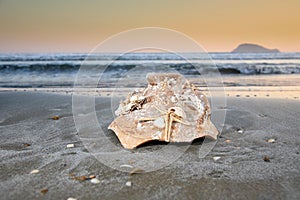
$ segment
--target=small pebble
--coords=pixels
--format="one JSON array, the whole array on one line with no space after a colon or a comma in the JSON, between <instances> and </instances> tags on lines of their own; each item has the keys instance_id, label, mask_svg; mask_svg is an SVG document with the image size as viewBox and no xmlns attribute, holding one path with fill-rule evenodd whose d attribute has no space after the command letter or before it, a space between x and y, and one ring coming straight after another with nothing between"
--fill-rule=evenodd
<instances>
[{"instance_id":1,"label":"small pebble","mask_svg":"<svg viewBox=\"0 0 300 200\"><path fill-rule=\"evenodd\" d=\"M52 119L54 120L58 120L59 118L59 116L53 116Z\"/></svg>"},{"instance_id":2,"label":"small pebble","mask_svg":"<svg viewBox=\"0 0 300 200\"><path fill-rule=\"evenodd\" d=\"M242 133L245 132L241 129L238 129L237 131L238 133Z\"/></svg>"},{"instance_id":3,"label":"small pebble","mask_svg":"<svg viewBox=\"0 0 300 200\"><path fill-rule=\"evenodd\" d=\"M262 159L266 162L270 162L270 158L266 156Z\"/></svg>"},{"instance_id":4,"label":"small pebble","mask_svg":"<svg viewBox=\"0 0 300 200\"><path fill-rule=\"evenodd\" d=\"M228 139L224 141L227 143L230 143L232 141Z\"/></svg>"},{"instance_id":5,"label":"small pebble","mask_svg":"<svg viewBox=\"0 0 300 200\"><path fill-rule=\"evenodd\" d=\"M132 184L129 180L127 183L126 181L126 186L131 187L132 185Z\"/></svg>"},{"instance_id":6,"label":"small pebble","mask_svg":"<svg viewBox=\"0 0 300 200\"><path fill-rule=\"evenodd\" d=\"M212 160L216 161L220 159L222 157L216 156L212 158L214 159Z\"/></svg>"},{"instance_id":7,"label":"small pebble","mask_svg":"<svg viewBox=\"0 0 300 200\"><path fill-rule=\"evenodd\" d=\"M268 139L267 142L270 143L275 143L276 140L274 139Z\"/></svg>"},{"instance_id":8,"label":"small pebble","mask_svg":"<svg viewBox=\"0 0 300 200\"><path fill-rule=\"evenodd\" d=\"M39 173L39 170L37 169L35 169L31 171L30 174L35 174Z\"/></svg>"},{"instance_id":9,"label":"small pebble","mask_svg":"<svg viewBox=\"0 0 300 200\"><path fill-rule=\"evenodd\" d=\"M78 200L76 198L70 197L66 200Z\"/></svg>"},{"instance_id":10,"label":"small pebble","mask_svg":"<svg viewBox=\"0 0 300 200\"><path fill-rule=\"evenodd\" d=\"M124 164L119 166L122 168L133 168L133 166L126 164Z\"/></svg>"},{"instance_id":11,"label":"small pebble","mask_svg":"<svg viewBox=\"0 0 300 200\"><path fill-rule=\"evenodd\" d=\"M39 191L43 194L46 194L48 191L48 189L42 189Z\"/></svg>"},{"instance_id":12,"label":"small pebble","mask_svg":"<svg viewBox=\"0 0 300 200\"><path fill-rule=\"evenodd\" d=\"M73 144L67 144L67 148L74 148L75 145Z\"/></svg>"},{"instance_id":13,"label":"small pebble","mask_svg":"<svg viewBox=\"0 0 300 200\"><path fill-rule=\"evenodd\" d=\"M90 175L89 178L92 179L97 177L94 175Z\"/></svg>"},{"instance_id":14,"label":"small pebble","mask_svg":"<svg viewBox=\"0 0 300 200\"><path fill-rule=\"evenodd\" d=\"M95 184L99 184L100 183L99 179L95 178L94 178L90 180L91 182L91 183Z\"/></svg>"},{"instance_id":15,"label":"small pebble","mask_svg":"<svg viewBox=\"0 0 300 200\"><path fill-rule=\"evenodd\" d=\"M24 143L24 147L28 147L32 145L28 143Z\"/></svg>"}]
</instances>

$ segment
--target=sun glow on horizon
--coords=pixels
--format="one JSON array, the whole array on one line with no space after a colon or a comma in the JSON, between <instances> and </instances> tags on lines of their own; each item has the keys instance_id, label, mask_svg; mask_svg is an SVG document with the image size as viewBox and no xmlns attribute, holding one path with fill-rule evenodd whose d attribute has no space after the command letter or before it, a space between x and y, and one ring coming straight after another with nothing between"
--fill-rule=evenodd
<instances>
[{"instance_id":1,"label":"sun glow on horizon","mask_svg":"<svg viewBox=\"0 0 300 200\"><path fill-rule=\"evenodd\" d=\"M65 2L56 0L48 1L29 0L25 1L9 0L1 0L0 5L0 52L88 52L101 42L111 36L120 32L139 27L159 27L173 29L183 33L194 39L209 52L227 52L232 50L242 43L250 43L259 44L271 49L276 48L284 52L300 52L300 14L298 10L300 2L295 0L279 1L280 0L252 1L225 0L213 1L190 0L185 2L179 0L169 1L140 1L136 0L122 1L92 0L87 3L77 0ZM182 49L183 52L189 49Z\"/></svg>"}]
</instances>

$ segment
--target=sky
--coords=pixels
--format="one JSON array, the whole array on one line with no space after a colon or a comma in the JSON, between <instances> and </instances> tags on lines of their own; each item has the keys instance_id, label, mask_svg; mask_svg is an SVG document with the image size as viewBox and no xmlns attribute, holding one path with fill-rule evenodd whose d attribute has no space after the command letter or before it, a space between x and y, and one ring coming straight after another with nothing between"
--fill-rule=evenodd
<instances>
[{"instance_id":1,"label":"sky","mask_svg":"<svg viewBox=\"0 0 300 200\"><path fill-rule=\"evenodd\" d=\"M260 44L269 48L276 48L285 52L300 52L300 0L294 0L178 0L75 0L0 0L0 52L88 52L105 39L113 35L133 28L150 27L159 27L173 29L189 36L203 46L206 51L213 52L224 52L233 50L239 43L251 43Z\"/></svg>"}]
</instances>

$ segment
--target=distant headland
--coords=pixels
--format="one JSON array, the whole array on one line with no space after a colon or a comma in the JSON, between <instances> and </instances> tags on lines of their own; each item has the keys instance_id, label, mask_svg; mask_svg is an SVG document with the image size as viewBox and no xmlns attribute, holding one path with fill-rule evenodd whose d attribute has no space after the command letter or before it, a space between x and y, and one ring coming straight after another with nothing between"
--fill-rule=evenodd
<instances>
[{"instance_id":1,"label":"distant headland","mask_svg":"<svg viewBox=\"0 0 300 200\"><path fill-rule=\"evenodd\" d=\"M278 53L281 52L277 49L269 49L264 47L260 45L247 43L243 43L245 44L241 44L231 52L234 53Z\"/></svg>"}]
</instances>

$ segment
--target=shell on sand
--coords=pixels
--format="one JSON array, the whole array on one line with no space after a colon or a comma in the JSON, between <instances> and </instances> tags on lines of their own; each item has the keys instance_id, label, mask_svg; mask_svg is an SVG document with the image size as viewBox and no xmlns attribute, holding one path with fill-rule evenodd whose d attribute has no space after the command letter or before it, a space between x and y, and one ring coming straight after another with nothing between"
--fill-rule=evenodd
<instances>
[{"instance_id":1,"label":"shell on sand","mask_svg":"<svg viewBox=\"0 0 300 200\"><path fill-rule=\"evenodd\" d=\"M125 100L120 103L119 108L114 112L117 116L114 121L110 124L108 128L114 131L121 143L125 148L132 149L147 141L156 140L171 142L190 142L197 138L208 136L213 139L217 139L218 131L210 119L210 106L208 101L204 94L199 91L196 87L187 81L183 81L181 75L177 74L161 74L149 73L147 76L148 85L146 88L136 91L129 95Z\"/></svg>"}]
</instances>

